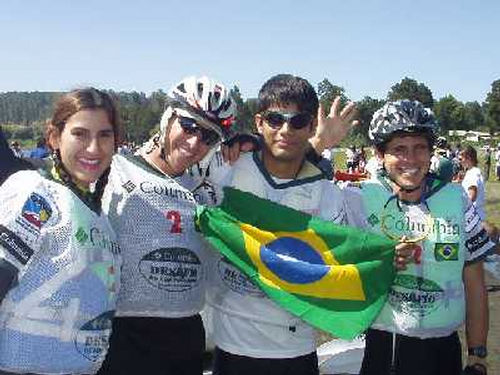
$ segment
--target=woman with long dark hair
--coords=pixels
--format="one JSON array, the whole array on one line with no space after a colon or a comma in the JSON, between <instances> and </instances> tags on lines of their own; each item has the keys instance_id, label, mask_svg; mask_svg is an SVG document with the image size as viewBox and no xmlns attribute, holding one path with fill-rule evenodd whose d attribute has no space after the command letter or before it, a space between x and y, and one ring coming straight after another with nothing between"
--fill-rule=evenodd
<instances>
[{"instance_id":1,"label":"woman with long dark hair","mask_svg":"<svg viewBox=\"0 0 500 375\"><path fill-rule=\"evenodd\" d=\"M97 371L106 353L110 333L120 266L119 248L107 219L101 212L101 197L107 178L112 157L119 139L119 123L116 107L107 93L91 88L73 91L60 97L56 103L53 115L47 127L47 139L53 163L44 170L34 171L20 171L10 176L0 188L0 374L91 374Z\"/></svg>"}]
</instances>

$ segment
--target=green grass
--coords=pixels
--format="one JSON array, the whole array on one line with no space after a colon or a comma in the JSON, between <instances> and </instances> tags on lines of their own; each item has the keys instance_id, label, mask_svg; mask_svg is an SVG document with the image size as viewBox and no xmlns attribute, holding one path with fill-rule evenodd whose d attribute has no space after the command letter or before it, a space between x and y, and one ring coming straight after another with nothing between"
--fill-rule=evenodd
<instances>
[{"instance_id":1,"label":"green grass","mask_svg":"<svg viewBox=\"0 0 500 375\"><path fill-rule=\"evenodd\" d=\"M487 221L499 227L500 227L500 181L494 181L495 176L490 174L490 180L486 184L486 205Z\"/></svg>"}]
</instances>

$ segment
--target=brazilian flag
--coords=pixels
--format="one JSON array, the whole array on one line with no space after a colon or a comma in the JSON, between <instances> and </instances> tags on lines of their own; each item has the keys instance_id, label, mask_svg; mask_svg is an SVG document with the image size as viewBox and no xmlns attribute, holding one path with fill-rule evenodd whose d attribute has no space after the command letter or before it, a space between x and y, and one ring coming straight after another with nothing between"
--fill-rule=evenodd
<instances>
[{"instance_id":1,"label":"brazilian flag","mask_svg":"<svg viewBox=\"0 0 500 375\"><path fill-rule=\"evenodd\" d=\"M395 242L375 234L350 227L337 225L242 191L226 187L222 204L216 207L199 207L197 211L197 226L213 246L243 272L273 300L289 312L318 328L344 339L352 339L370 326L385 302L388 290L394 278L393 257Z\"/></svg>"}]
</instances>

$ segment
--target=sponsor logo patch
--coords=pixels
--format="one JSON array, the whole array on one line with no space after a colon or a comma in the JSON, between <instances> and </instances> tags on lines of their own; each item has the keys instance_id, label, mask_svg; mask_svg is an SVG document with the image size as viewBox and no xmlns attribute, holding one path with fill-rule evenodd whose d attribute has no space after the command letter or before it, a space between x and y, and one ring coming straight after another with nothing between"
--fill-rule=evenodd
<instances>
[{"instance_id":1,"label":"sponsor logo patch","mask_svg":"<svg viewBox=\"0 0 500 375\"><path fill-rule=\"evenodd\" d=\"M468 233L479 223L480 219L479 215L478 215L474 205L471 205L464 215L465 217L465 229L466 233Z\"/></svg>"},{"instance_id":2,"label":"sponsor logo patch","mask_svg":"<svg viewBox=\"0 0 500 375\"><path fill-rule=\"evenodd\" d=\"M26 245L22 239L21 239L14 233L2 225L0 225L0 244L3 247L22 264L25 266L34 253L32 249Z\"/></svg>"},{"instance_id":3,"label":"sponsor logo patch","mask_svg":"<svg viewBox=\"0 0 500 375\"><path fill-rule=\"evenodd\" d=\"M190 191L176 188L175 184L174 186L167 185L155 184L149 181L144 181L139 184L139 188L143 193L157 195L161 196L165 196L176 199L196 203L192 193Z\"/></svg>"},{"instance_id":4,"label":"sponsor logo patch","mask_svg":"<svg viewBox=\"0 0 500 375\"><path fill-rule=\"evenodd\" d=\"M88 238L88 236L84 229L81 227L79 227L75 235L75 237L80 244L83 245L85 244Z\"/></svg>"},{"instance_id":5,"label":"sponsor logo patch","mask_svg":"<svg viewBox=\"0 0 500 375\"><path fill-rule=\"evenodd\" d=\"M249 278L241 272L234 266L228 262L225 258L221 258L217 264L217 268L219 275L219 277L225 285L235 292L244 295L250 295L250 296L263 298L266 295L254 284L253 284Z\"/></svg>"},{"instance_id":6,"label":"sponsor logo patch","mask_svg":"<svg viewBox=\"0 0 500 375\"><path fill-rule=\"evenodd\" d=\"M174 292L182 292L194 288L199 285L200 281L203 277L202 272L202 268L200 260L194 252L185 248L176 247L174 248L161 248L153 251L145 255L139 263L139 270L141 274L150 284L159 289Z\"/></svg>"},{"instance_id":7,"label":"sponsor logo patch","mask_svg":"<svg viewBox=\"0 0 500 375\"><path fill-rule=\"evenodd\" d=\"M44 198L38 194L32 193L25 203L22 209L22 218L33 226L38 230L48 221L52 214L52 209Z\"/></svg>"},{"instance_id":8,"label":"sponsor logo patch","mask_svg":"<svg viewBox=\"0 0 500 375\"><path fill-rule=\"evenodd\" d=\"M486 244L488 243L489 239L487 233L483 227L476 235L475 235L468 239L465 243L466 248L467 248L470 253L473 253L480 249Z\"/></svg>"},{"instance_id":9,"label":"sponsor logo patch","mask_svg":"<svg viewBox=\"0 0 500 375\"><path fill-rule=\"evenodd\" d=\"M122 187L129 193L131 193L136 187L136 185L130 180L129 180L123 184Z\"/></svg>"},{"instance_id":10,"label":"sponsor logo patch","mask_svg":"<svg viewBox=\"0 0 500 375\"><path fill-rule=\"evenodd\" d=\"M91 227L88 231L80 226L74 235L79 244L83 246L88 245L94 247L106 249L115 254L120 254L121 250L118 244L110 239L106 234L96 227Z\"/></svg>"},{"instance_id":11,"label":"sponsor logo patch","mask_svg":"<svg viewBox=\"0 0 500 375\"><path fill-rule=\"evenodd\" d=\"M431 280L411 275L400 275L396 276L394 283L389 292L388 301L395 310L399 312L403 312L418 317L423 317L430 314L441 306L444 301L444 290L435 282Z\"/></svg>"},{"instance_id":12,"label":"sponsor logo patch","mask_svg":"<svg viewBox=\"0 0 500 375\"><path fill-rule=\"evenodd\" d=\"M367 221L372 227L379 223L380 221L377 216L373 213L368 217Z\"/></svg>"},{"instance_id":13,"label":"sponsor logo patch","mask_svg":"<svg viewBox=\"0 0 500 375\"><path fill-rule=\"evenodd\" d=\"M109 344L109 337L111 328L112 320L114 313L113 311L108 311L88 322L83 325L78 332L74 340L76 348L80 354L90 361L95 362L103 359Z\"/></svg>"}]
</instances>

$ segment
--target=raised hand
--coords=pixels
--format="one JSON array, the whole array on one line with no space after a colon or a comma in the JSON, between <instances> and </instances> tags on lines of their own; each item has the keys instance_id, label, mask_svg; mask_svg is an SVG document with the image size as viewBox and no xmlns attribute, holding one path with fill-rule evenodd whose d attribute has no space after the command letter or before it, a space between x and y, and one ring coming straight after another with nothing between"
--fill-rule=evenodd
<instances>
[{"instance_id":1,"label":"raised hand","mask_svg":"<svg viewBox=\"0 0 500 375\"><path fill-rule=\"evenodd\" d=\"M342 110L340 108L340 96L337 96L331 105L329 114L325 116L321 104L318 111L318 123L315 135L309 141L319 155L325 149L329 149L339 144L342 139L344 139L352 127L358 125L359 121L355 119L357 112L355 102L348 102Z\"/></svg>"}]
</instances>

